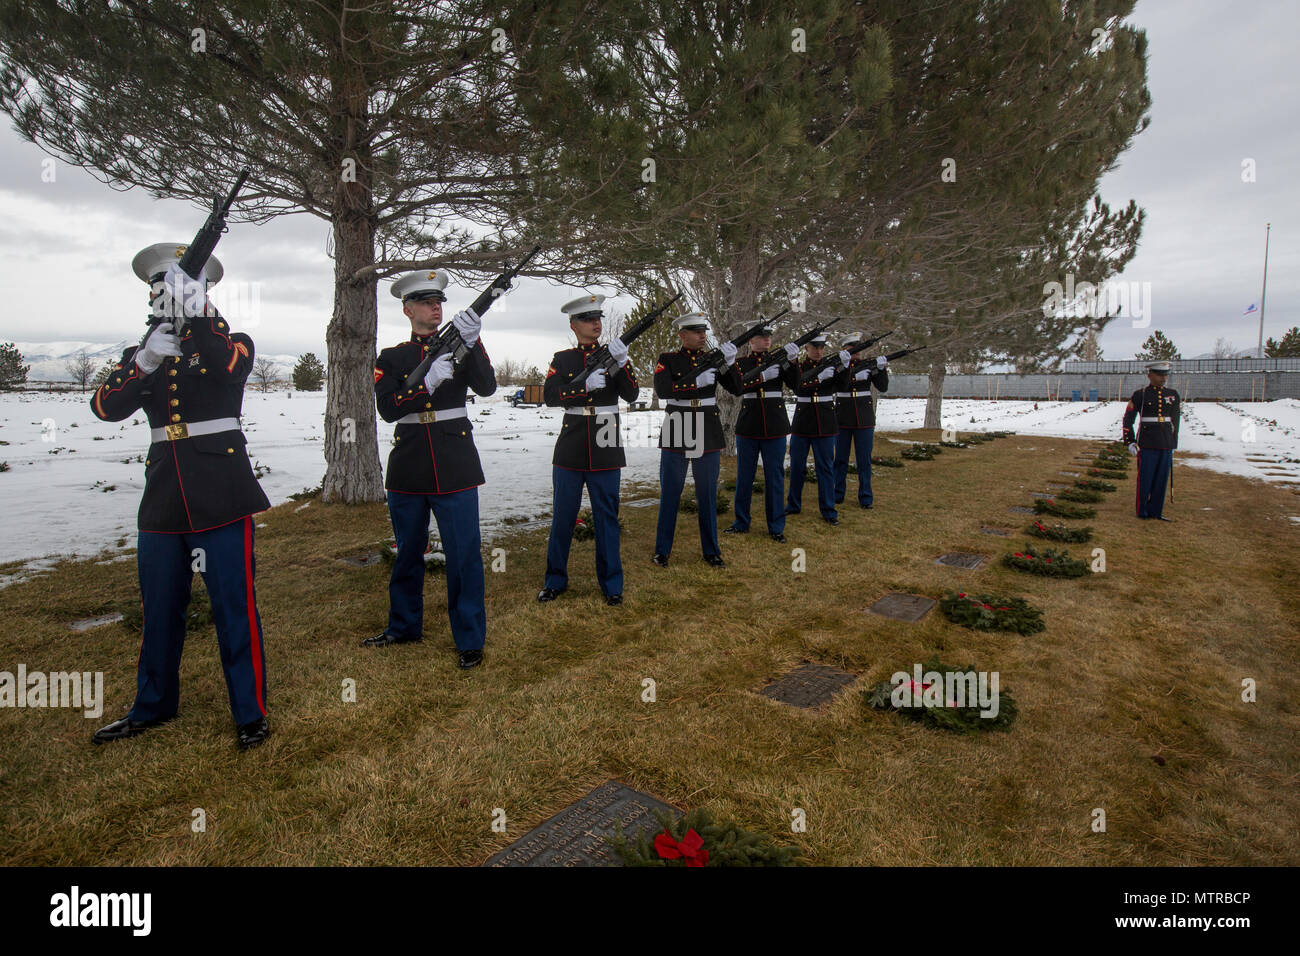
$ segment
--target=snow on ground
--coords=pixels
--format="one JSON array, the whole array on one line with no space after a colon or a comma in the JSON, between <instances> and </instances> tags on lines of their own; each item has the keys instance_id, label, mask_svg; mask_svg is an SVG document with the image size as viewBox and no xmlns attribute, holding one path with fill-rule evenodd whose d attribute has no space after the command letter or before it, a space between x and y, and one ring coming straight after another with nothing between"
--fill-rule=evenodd
<instances>
[{"instance_id":1,"label":"snow on ground","mask_svg":"<svg viewBox=\"0 0 1300 956\"><path fill-rule=\"evenodd\" d=\"M118 423L99 422L89 411L86 395L62 393L0 393L0 459L11 467L0 475L6 533L0 539L0 562L26 561L23 576L49 568L49 561L33 560L60 555L88 556L134 547L136 514L141 493L148 440L143 415ZM485 538L523 519L537 519L551 508L551 454L562 416L558 409L509 406L506 399L513 389L504 388L468 408L487 482L479 491ZM1288 399L1265 403L1193 403L1184 410L1180 449L1206 457L1180 459L1183 463L1282 484L1300 483L1300 401ZM269 469L260 480L273 505L287 501L290 494L319 485L324 471L323 432L324 393L246 392L243 423L253 463ZM960 431L1009 430L1028 435L1118 439L1123 404L1013 401L947 400L943 409L943 423ZM628 463L623 480L657 482L659 411L623 414ZM882 399L877 422L883 430L905 430L922 426L924 399ZM391 446L392 427L380 422L380 457L385 463Z\"/></svg>"}]
</instances>

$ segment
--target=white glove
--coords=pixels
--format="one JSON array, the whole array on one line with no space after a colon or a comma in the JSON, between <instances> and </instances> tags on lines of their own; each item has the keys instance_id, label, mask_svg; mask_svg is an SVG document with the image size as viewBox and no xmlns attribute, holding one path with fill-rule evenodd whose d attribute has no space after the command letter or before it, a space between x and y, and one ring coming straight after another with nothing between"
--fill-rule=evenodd
<instances>
[{"instance_id":1,"label":"white glove","mask_svg":"<svg viewBox=\"0 0 1300 956\"><path fill-rule=\"evenodd\" d=\"M585 380L585 388L589 392L606 387L607 381L606 375L603 369L597 368L588 375Z\"/></svg>"},{"instance_id":2,"label":"white glove","mask_svg":"<svg viewBox=\"0 0 1300 956\"><path fill-rule=\"evenodd\" d=\"M824 381L832 377L835 373L833 368L825 368L817 375L817 381L820 382Z\"/></svg>"},{"instance_id":3,"label":"white glove","mask_svg":"<svg viewBox=\"0 0 1300 956\"><path fill-rule=\"evenodd\" d=\"M481 320L470 308L456 314L452 320L453 324L468 348L472 348L478 339L481 328Z\"/></svg>"},{"instance_id":4,"label":"white glove","mask_svg":"<svg viewBox=\"0 0 1300 956\"><path fill-rule=\"evenodd\" d=\"M730 341L720 343L719 348L723 356L725 364L729 366L735 362L738 350Z\"/></svg>"},{"instance_id":5,"label":"white glove","mask_svg":"<svg viewBox=\"0 0 1300 956\"><path fill-rule=\"evenodd\" d=\"M854 379L860 381L868 380L872 374L869 369L864 369L854 374Z\"/></svg>"},{"instance_id":6,"label":"white glove","mask_svg":"<svg viewBox=\"0 0 1300 956\"><path fill-rule=\"evenodd\" d=\"M146 342L144 347L135 353L135 362L142 372L149 375L158 368L166 357L177 357L181 355L180 342L171 323L165 322L158 325Z\"/></svg>"},{"instance_id":7,"label":"white glove","mask_svg":"<svg viewBox=\"0 0 1300 956\"><path fill-rule=\"evenodd\" d=\"M793 363L796 359L798 354L798 347L791 343L787 343L783 348L789 361Z\"/></svg>"},{"instance_id":8,"label":"white glove","mask_svg":"<svg viewBox=\"0 0 1300 956\"><path fill-rule=\"evenodd\" d=\"M172 262L164 276L164 295L157 302L165 309L171 303L180 303L180 308L173 312L167 313L173 315L180 314L190 318L204 315L207 303L206 296L206 267L201 270L198 278L192 278L182 270L177 262Z\"/></svg>"},{"instance_id":9,"label":"white glove","mask_svg":"<svg viewBox=\"0 0 1300 956\"><path fill-rule=\"evenodd\" d=\"M778 378L780 374L780 370L777 366L773 366L764 370L761 377L761 381L770 381Z\"/></svg>"},{"instance_id":10,"label":"white glove","mask_svg":"<svg viewBox=\"0 0 1300 956\"><path fill-rule=\"evenodd\" d=\"M615 362L620 367L628 361L628 346L622 342L619 337L615 337L608 345L607 348L611 357Z\"/></svg>"},{"instance_id":11,"label":"white glove","mask_svg":"<svg viewBox=\"0 0 1300 956\"><path fill-rule=\"evenodd\" d=\"M1136 443L1132 443L1128 446L1130 451L1134 455L1138 455L1139 447Z\"/></svg>"},{"instance_id":12,"label":"white glove","mask_svg":"<svg viewBox=\"0 0 1300 956\"><path fill-rule=\"evenodd\" d=\"M887 357L883 355L877 357L876 361L878 368L883 369L887 367L888 361Z\"/></svg>"},{"instance_id":13,"label":"white glove","mask_svg":"<svg viewBox=\"0 0 1300 956\"><path fill-rule=\"evenodd\" d=\"M452 377L454 370L452 359L450 353L444 353L432 362L424 378L424 384L427 391L431 394L443 383Z\"/></svg>"},{"instance_id":14,"label":"white glove","mask_svg":"<svg viewBox=\"0 0 1300 956\"><path fill-rule=\"evenodd\" d=\"M701 388L707 387L714 384L716 380L716 370L710 368L699 374L696 379L696 387Z\"/></svg>"},{"instance_id":15,"label":"white glove","mask_svg":"<svg viewBox=\"0 0 1300 956\"><path fill-rule=\"evenodd\" d=\"M852 360L852 355L846 350L841 349L838 354L839 359L843 367L847 370Z\"/></svg>"}]
</instances>

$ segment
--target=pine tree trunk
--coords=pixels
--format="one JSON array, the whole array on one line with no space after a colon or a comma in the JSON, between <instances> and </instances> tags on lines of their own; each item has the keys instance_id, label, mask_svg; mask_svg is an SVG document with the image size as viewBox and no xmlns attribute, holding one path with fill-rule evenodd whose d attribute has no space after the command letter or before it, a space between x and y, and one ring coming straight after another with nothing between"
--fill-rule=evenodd
<instances>
[{"instance_id":1,"label":"pine tree trunk","mask_svg":"<svg viewBox=\"0 0 1300 956\"><path fill-rule=\"evenodd\" d=\"M750 240L732 262L731 281L724 314L720 319L721 325L717 335L719 343L733 338L756 320L757 281L759 266L759 246L756 238ZM722 422L725 445L723 452L724 456L736 456L735 427L741 400L720 386L716 390L719 413Z\"/></svg>"},{"instance_id":2,"label":"pine tree trunk","mask_svg":"<svg viewBox=\"0 0 1300 956\"><path fill-rule=\"evenodd\" d=\"M942 427L941 413L944 381L946 372L945 358L940 354L932 364L929 371L928 382L927 400L923 427L929 429L938 429Z\"/></svg>"},{"instance_id":3,"label":"pine tree trunk","mask_svg":"<svg viewBox=\"0 0 1300 956\"><path fill-rule=\"evenodd\" d=\"M377 310L377 280L372 277L358 283L350 278L357 269L374 262L374 220L368 209L344 208L334 216L335 304L326 339L328 367L324 449L327 467L323 484L322 501L352 504L385 500L377 441L377 423L372 371L376 362ZM360 186L356 183L340 184L340 191Z\"/></svg>"}]
</instances>

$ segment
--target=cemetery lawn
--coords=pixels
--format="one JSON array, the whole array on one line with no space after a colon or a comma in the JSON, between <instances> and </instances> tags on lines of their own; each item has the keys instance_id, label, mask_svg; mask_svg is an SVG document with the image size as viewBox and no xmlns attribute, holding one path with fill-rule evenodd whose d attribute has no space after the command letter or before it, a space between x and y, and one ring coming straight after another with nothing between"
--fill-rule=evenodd
<instances>
[{"instance_id":1,"label":"cemetery lawn","mask_svg":"<svg viewBox=\"0 0 1300 956\"><path fill-rule=\"evenodd\" d=\"M569 591L549 605L535 603L545 567L546 529L519 532L486 545L488 638L483 668L459 671L447 629L442 575L427 580L425 643L374 650L357 646L386 624L388 565L354 568L338 559L374 550L391 534L384 506L283 505L257 519L257 587L267 649L272 737L260 750L237 752L213 629L190 632L183 662L180 718L135 740L92 748L90 733L126 712L134 693L138 635L121 622L74 634L66 624L138 601L134 562L72 562L0 592L0 671L103 671L105 712L96 720L69 709L0 709L0 858L10 865L477 864L594 787L613 777L685 809L697 806L800 845L808 862L824 865L1294 865L1300 862L1300 682L1296 671L1300 581L1300 499L1285 489L1179 464L1171 524L1133 518L1134 472L1097 508L1094 542L1061 546L1078 558L1104 547L1107 571L1075 580L1033 577L1000 567L1001 554L1023 548L1029 516L1007 513L1066 471L1083 471L1096 442L1019 435L875 473L876 509L858 509L854 475L838 528L818 521L812 482L781 546L766 537L759 494L750 535L721 537L727 569L701 563L695 515L682 513L669 569L650 565L657 507L624 507L625 605L606 608L594 578L592 542L573 543ZM1008 732L958 736L865 708L860 691L936 655L945 663L997 671L1021 712ZM1019 595L1044 610L1047 630L1032 636L962 630L934 610L917 624L884 619L863 610L891 590L941 597L947 589ZM821 711L801 711L754 693L806 659L861 675ZM943 551L980 551L990 559L976 571L934 564ZM506 571L493 573L490 548L505 548ZM806 810L807 832L791 833L793 809ZM807 572L793 573L791 549L805 549ZM1258 702L1242 702L1243 680L1255 681ZM657 492L624 485L625 503ZM642 702L644 679L656 682L657 702ZM356 703L341 700L345 679L356 680ZM981 525L1013 530L1010 539L981 534ZM494 808L505 810L506 832L491 829ZM196 809L206 814L206 832L191 832ZM878 434L877 455L901 450ZM723 485L734 476L734 459L723 459Z\"/></svg>"}]
</instances>

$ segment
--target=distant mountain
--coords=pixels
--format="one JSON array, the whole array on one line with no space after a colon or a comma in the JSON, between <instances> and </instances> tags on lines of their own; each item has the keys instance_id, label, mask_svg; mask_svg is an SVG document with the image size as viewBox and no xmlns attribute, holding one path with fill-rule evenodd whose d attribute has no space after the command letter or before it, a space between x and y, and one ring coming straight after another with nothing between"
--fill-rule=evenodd
<instances>
[{"instance_id":1,"label":"distant mountain","mask_svg":"<svg viewBox=\"0 0 1300 956\"><path fill-rule=\"evenodd\" d=\"M138 340L132 339L112 344L87 342L63 341L40 343L14 342L23 357L23 363L31 366L28 376L29 381L70 381L71 377L66 368L67 362L84 350L98 368L108 362L115 362L127 347L137 344ZM294 355L266 355L275 362L281 377L287 381L299 357Z\"/></svg>"},{"instance_id":2,"label":"distant mountain","mask_svg":"<svg viewBox=\"0 0 1300 956\"><path fill-rule=\"evenodd\" d=\"M1237 350L1227 357L1234 358L1255 358L1257 349L1252 348ZM1189 357L1194 360L1211 360L1217 358L1227 358L1223 356L1215 356L1212 352L1208 352Z\"/></svg>"}]
</instances>

